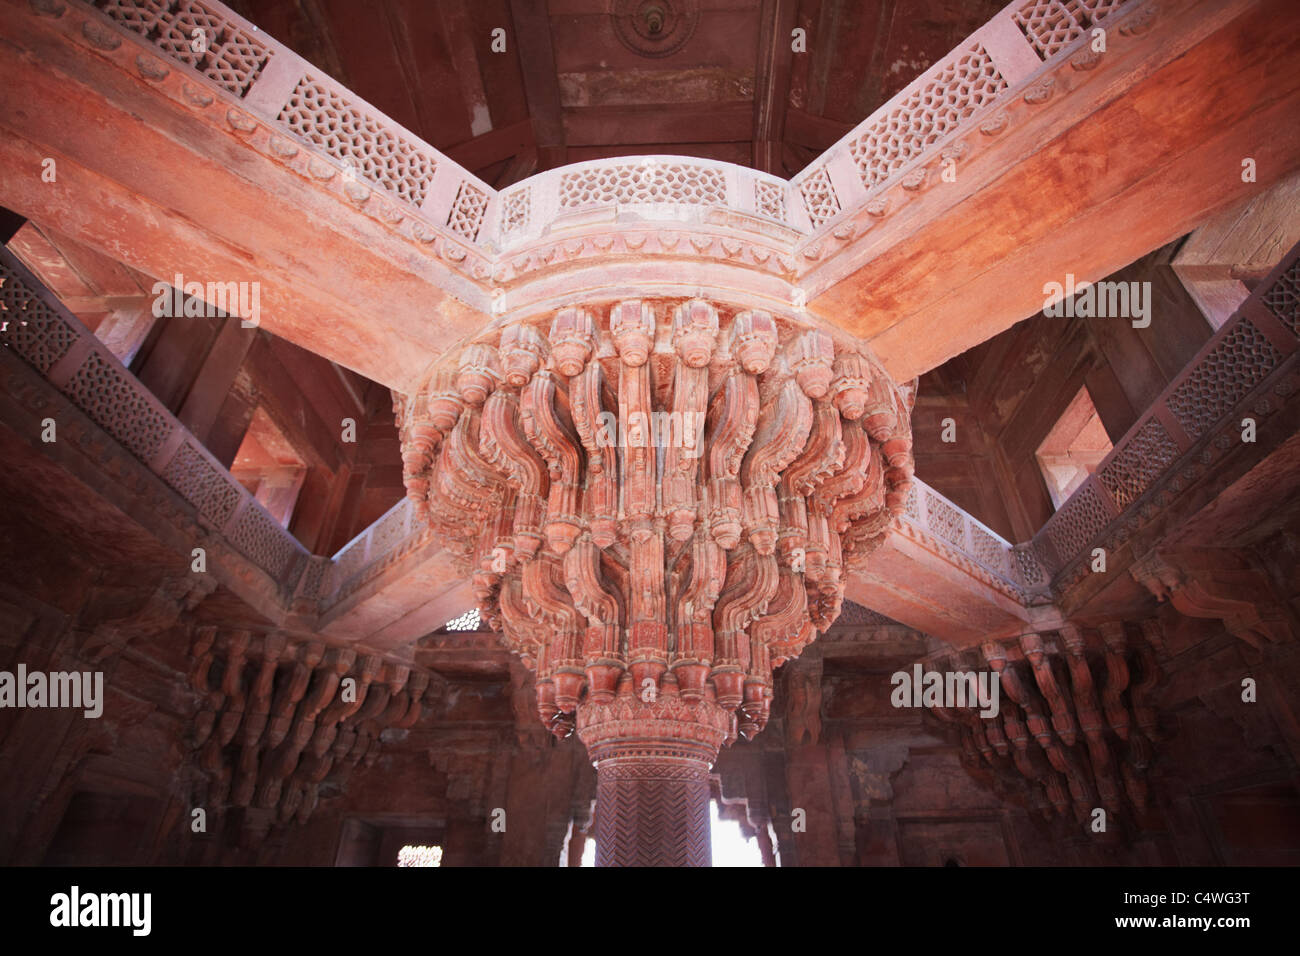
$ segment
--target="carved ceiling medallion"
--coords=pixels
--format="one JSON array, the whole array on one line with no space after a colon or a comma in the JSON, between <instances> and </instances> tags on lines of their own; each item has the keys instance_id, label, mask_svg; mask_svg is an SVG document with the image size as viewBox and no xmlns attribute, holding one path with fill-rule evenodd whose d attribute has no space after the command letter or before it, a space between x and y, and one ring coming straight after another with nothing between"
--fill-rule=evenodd
<instances>
[{"instance_id":1,"label":"carved ceiling medallion","mask_svg":"<svg viewBox=\"0 0 1300 956\"><path fill-rule=\"evenodd\" d=\"M639 55L656 58L671 55L680 49L693 35L699 19L698 0L616 0L612 16L616 34L623 44Z\"/></svg>"}]
</instances>

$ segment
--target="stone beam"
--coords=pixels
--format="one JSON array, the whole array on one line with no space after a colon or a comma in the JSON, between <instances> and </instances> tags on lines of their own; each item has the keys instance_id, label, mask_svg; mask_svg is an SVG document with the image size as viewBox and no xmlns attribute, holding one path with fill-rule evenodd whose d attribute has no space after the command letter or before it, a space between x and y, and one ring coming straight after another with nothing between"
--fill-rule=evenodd
<instances>
[{"instance_id":1,"label":"stone beam","mask_svg":"<svg viewBox=\"0 0 1300 956\"><path fill-rule=\"evenodd\" d=\"M753 132L752 163L755 168L777 175L781 170L781 145L784 138L791 67L793 53L791 36L797 20L797 2L793 0L764 0L759 9L760 24L753 110Z\"/></svg>"},{"instance_id":2,"label":"stone beam","mask_svg":"<svg viewBox=\"0 0 1300 956\"><path fill-rule=\"evenodd\" d=\"M509 6L524 83L525 94L537 140L542 169L564 164L566 153L566 132L563 120L548 9L545 0L510 0Z\"/></svg>"},{"instance_id":3,"label":"stone beam","mask_svg":"<svg viewBox=\"0 0 1300 956\"><path fill-rule=\"evenodd\" d=\"M1173 269L1214 328L1219 328L1250 294L1245 281L1258 281L1268 273L1283 254L1300 240L1300 223L1294 213L1300 205L1300 172L1288 177L1268 191L1254 196L1246 202L1217 215L1199 227L1179 249L1172 263Z\"/></svg>"},{"instance_id":4,"label":"stone beam","mask_svg":"<svg viewBox=\"0 0 1300 956\"><path fill-rule=\"evenodd\" d=\"M918 480L905 510L865 570L848 572L845 597L955 646L971 646L984 639L1020 634L1032 617L1025 596L1043 574L1032 555L1021 552ZM405 499L333 557L333 568L320 584L322 634L392 654L476 604L473 591L449 554L415 516L410 502Z\"/></svg>"},{"instance_id":5,"label":"stone beam","mask_svg":"<svg viewBox=\"0 0 1300 956\"><path fill-rule=\"evenodd\" d=\"M468 577L457 567L452 555L422 525L414 525L408 537L395 543L391 551L382 551L383 543L374 544L375 531L384 529L386 520L411 521L409 500L402 502L336 555L331 580L324 586L339 588L324 601L318 624L321 634L349 642L358 642L391 653L412 653L416 642L476 604ZM363 561L368 546L375 552L371 560Z\"/></svg>"},{"instance_id":6,"label":"stone beam","mask_svg":"<svg viewBox=\"0 0 1300 956\"><path fill-rule=\"evenodd\" d=\"M488 304L489 259L480 245L491 189L219 4L209 5L228 33L212 40L215 65L202 72L187 63L188 45L168 51L84 3L8 1L0 25L0 203L162 281L258 282L261 325L274 333L390 386L406 388L430 355L481 326ZM337 144L341 130L368 126L364 133Z\"/></svg>"},{"instance_id":7,"label":"stone beam","mask_svg":"<svg viewBox=\"0 0 1300 956\"><path fill-rule=\"evenodd\" d=\"M1043 309L1044 285L1073 273L1077 282L1096 281L1190 230L1216 209L1261 193L1300 164L1300 128L1292 121L1300 104L1300 29L1285 1L1179 0L1156 4L1128 0L1096 23L1106 32L1106 53L1093 52L1091 28L1069 30L1054 38L1016 18L1021 2L1013 3L791 182L813 206L814 234L799 243L800 282L811 310L868 341L898 381L928 370ZM1245 158L1255 160L1255 181L1242 182Z\"/></svg>"},{"instance_id":8,"label":"stone beam","mask_svg":"<svg viewBox=\"0 0 1300 956\"><path fill-rule=\"evenodd\" d=\"M1027 593L1040 574L1036 562L919 480L915 482L903 513L895 522L888 537L865 568L849 574L846 595L852 601L957 647L969 646L981 640L1020 633L1030 619Z\"/></svg>"}]
</instances>

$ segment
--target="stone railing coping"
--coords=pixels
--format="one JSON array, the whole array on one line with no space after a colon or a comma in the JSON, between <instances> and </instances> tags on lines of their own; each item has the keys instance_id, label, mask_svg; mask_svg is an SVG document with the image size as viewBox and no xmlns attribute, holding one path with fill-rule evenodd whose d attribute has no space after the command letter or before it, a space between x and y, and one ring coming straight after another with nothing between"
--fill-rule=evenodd
<instances>
[{"instance_id":1,"label":"stone railing coping","mask_svg":"<svg viewBox=\"0 0 1300 956\"><path fill-rule=\"evenodd\" d=\"M858 212L882 192L941 155L946 146L983 121L989 113L1037 77L1075 55L1091 41L1091 26L1103 22L1106 26L1146 5L1143 0L1076 0L1069 5L1055 0L1015 0L847 133L789 181L791 189L801 198L815 235L827 231L848 214Z\"/></svg>"}]
</instances>

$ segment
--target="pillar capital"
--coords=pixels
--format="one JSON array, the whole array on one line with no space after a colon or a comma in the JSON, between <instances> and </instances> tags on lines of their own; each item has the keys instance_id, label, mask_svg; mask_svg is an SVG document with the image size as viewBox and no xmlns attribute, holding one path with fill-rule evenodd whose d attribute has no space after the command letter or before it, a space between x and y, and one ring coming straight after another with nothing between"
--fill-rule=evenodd
<instances>
[{"instance_id":1,"label":"pillar capital","mask_svg":"<svg viewBox=\"0 0 1300 956\"><path fill-rule=\"evenodd\" d=\"M905 504L913 477L911 414L916 388L895 383L866 345L829 334L796 311L758 307L752 297L672 297L620 285L527 317L518 310L434 364L417 393L396 399L408 494L459 560L484 618L536 674L538 717L558 737L578 732L598 769L604 793L625 807L638 804L607 781L689 779L690 800L707 799L707 772L722 745L760 733L770 718L774 668L798 655L839 616L848 570L869 560ZM623 849L603 846L611 833L636 842L636 826L607 832L602 823L601 858L624 860Z\"/></svg>"}]
</instances>

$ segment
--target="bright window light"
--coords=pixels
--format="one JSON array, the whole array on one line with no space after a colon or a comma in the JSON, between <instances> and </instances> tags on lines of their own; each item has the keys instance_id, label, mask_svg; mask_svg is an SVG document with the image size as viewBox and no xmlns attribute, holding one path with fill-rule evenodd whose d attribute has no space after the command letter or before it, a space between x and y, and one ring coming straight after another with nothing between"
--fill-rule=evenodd
<instances>
[{"instance_id":1,"label":"bright window light","mask_svg":"<svg viewBox=\"0 0 1300 956\"><path fill-rule=\"evenodd\" d=\"M477 608L473 608L444 624L442 629L446 631L478 631L480 623L480 613Z\"/></svg>"},{"instance_id":2,"label":"bright window light","mask_svg":"<svg viewBox=\"0 0 1300 956\"><path fill-rule=\"evenodd\" d=\"M737 821L720 819L717 800L710 800L712 859L713 865L723 867L763 867L763 863L760 849L756 838L745 838ZM588 839L584 849L581 867L595 867L596 839Z\"/></svg>"},{"instance_id":3,"label":"bright window light","mask_svg":"<svg viewBox=\"0 0 1300 956\"><path fill-rule=\"evenodd\" d=\"M443 851L440 846L417 845L406 845L399 849L397 867L440 867Z\"/></svg>"}]
</instances>

